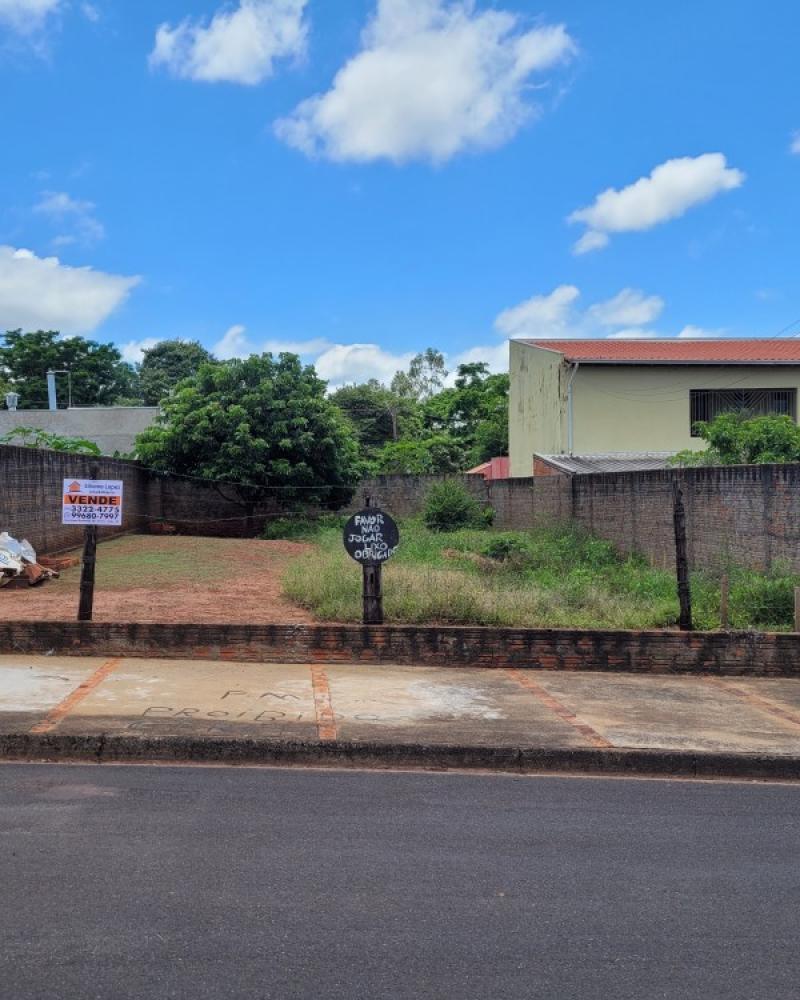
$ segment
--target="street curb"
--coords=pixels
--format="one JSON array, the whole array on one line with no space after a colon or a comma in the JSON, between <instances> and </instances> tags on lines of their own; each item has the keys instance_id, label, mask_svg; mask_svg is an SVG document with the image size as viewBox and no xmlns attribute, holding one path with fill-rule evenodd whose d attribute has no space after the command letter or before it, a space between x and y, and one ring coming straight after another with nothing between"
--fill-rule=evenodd
<instances>
[{"instance_id":1,"label":"street curb","mask_svg":"<svg viewBox=\"0 0 800 1000\"><path fill-rule=\"evenodd\" d=\"M149 737L55 734L13 734L0 736L0 760L104 762L249 764L348 768L447 770L478 770L520 774L551 773L664 777L725 778L774 780L800 780L800 757L778 755L643 749L618 749L470 746L333 741L317 742L208 738L193 738L182 736Z\"/></svg>"}]
</instances>

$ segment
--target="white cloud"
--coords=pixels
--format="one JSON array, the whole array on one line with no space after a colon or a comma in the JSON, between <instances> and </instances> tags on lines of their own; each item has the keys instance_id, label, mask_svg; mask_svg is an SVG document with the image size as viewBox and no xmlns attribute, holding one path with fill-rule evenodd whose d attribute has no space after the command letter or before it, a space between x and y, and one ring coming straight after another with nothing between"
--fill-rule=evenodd
<instances>
[{"instance_id":1,"label":"white cloud","mask_svg":"<svg viewBox=\"0 0 800 1000\"><path fill-rule=\"evenodd\" d=\"M304 17L307 0L240 0L236 9L219 9L208 24L188 18L174 27L165 23L158 26L154 48L150 56L150 67L165 67L174 77L204 82L229 82L255 86L273 74L273 63L280 58L301 56L305 51L307 36L307 24Z\"/></svg>"},{"instance_id":2,"label":"white cloud","mask_svg":"<svg viewBox=\"0 0 800 1000\"><path fill-rule=\"evenodd\" d=\"M98 242L106 236L104 228L94 215L95 206L93 202L76 200L64 192L44 192L33 210L58 224L71 224L74 228L73 232L60 234L53 241L56 246L63 246L78 242L88 245Z\"/></svg>"},{"instance_id":3,"label":"white cloud","mask_svg":"<svg viewBox=\"0 0 800 1000\"><path fill-rule=\"evenodd\" d=\"M100 9L95 4L88 2L81 3L81 11L86 19L93 23L99 22L102 16Z\"/></svg>"},{"instance_id":4,"label":"white cloud","mask_svg":"<svg viewBox=\"0 0 800 1000\"><path fill-rule=\"evenodd\" d=\"M800 130L796 130L792 135L790 145L790 152L793 154L800 155Z\"/></svg>"},{"instance_id":5,"label":"white cloud","mask_svg":"<svg viewBox=\"0 0 800 1000\"><path fill-rule=\"evenodd\" d=\"M656 295L648 296L636 289L626 288L610 299L592 306L588 311L588 317L603 326L637 326L645 325L655 320L662 312L665 304L663 299Z\"/></svg>"},{"instance_id":6,"label":"white cloud","mask_svg":"<svg viewBox=\"0 0 800 1000\"><path fill-rule=\"evenodd\" d=\"M72 267L61 264L57 257L41 258L28 250L0 245L0 329L56 329L66 334L81 334L91 332L124 302L141 279L105 273L88 267Z\"/></svg>"},{"instance_id":7,"label":"white cloud","mask_svg":"<svg viewBox=\"0 0 800 1000\"><path fill-rule=\"evenodd\" d=\"M627 328L608 335L608 339L624 339L628 340L637 339L649 339L657 337L656 331L638 328Z\"/></svg>"},{"instance_id":8,"label":"white cloud","mask_svg":"<svg viewBox=\"0 0 800 1000\"><path fill-rule=\"evenodd\" d=\"M446 360L451 372L448 381L453 382L456 376L456 372L459 365L479 362L487 363L491 372L496 373L507 372L509 367L509 342L506 340L499 344L473 347Z\"/></svg>"},{"instance_id":9,"label":"white cloud","mask_svg":"<svg viewBox=\"0 0 800 1000\"><path fill-rule=\"evenodd\" d=\"M277 136L308 155L321 155L333 160L365 162L384 158L397 163L413 160L445 161L463 150L495 147L510 139L540 108L530 99L532 76L566 61L577 48L563 25L543 26L523 30L520 16L495 9L477 11L473 0L378 0L376 12L362 34L362 50L339 70L329 91L303 101L290 116L275 123Z\"/></svg>"},{"instance_id":10,"label":"white cloud","mask_svg":"<svg viewBox=\"0 0 800 1000\"><path fill-rule=\"evenodd\" d=\"M691 324L686 326L677 334L678 338L687 339L719 338L726 336L726 329L721 329L711 330L703 328Z\"/></svg>"},{"instance_id":11,"label":"white cloud","mask_svg":"<svg viewBox=\"0 0 800 1000\"><path fill-rule=\"evenodd\" d=\"M0 23L19 33L28 35L36 33L43 28L48 17L57 12L61 5L61 0L0 0Z\"/></svg>"},{"instance_id":12,"label":"white cloud","mask_svg":"<svg viewBox=\"0 0 800 1000\"><path fill-rule=\"evenodd\" d=\"M250 345L245 335L246 329L243 325L237 324L230 327L212 349L212 353L222 360L226 360L238 357L246 357L253 353L256 353L256 349Z\"/></svg>"},{"instance_id":13,"label":"white cloud","mask_svg":"<svg viewBox=\"0 0 800 1000\"><path fill-rule=\"evenodd\" d=\"M561 285L549 294L535 296L517 306L505 310L498 315L494 324L497 331L512 339L574 339L579 338L644 339L662 336L649 325L659 318L666 305L660 296L647 294L635 288L625 288L609 299L590 305L584 309L578 307L579 289L571 285ZM725 330L708 330L688 324L677 336L685 339L724 336Z\"/></svg>"},{"instance_id":14,"label":"white cloud","mask_svg":"<svg viewBox=\"0 0 800 1000\"><path fill-rule=\"evenodd\" d=\"M580 255L604 248L609 244L610 240L609 236L605 233L589 229L574 244L573 251L575 255Z\"/></svg>"},{"instance_id":15,"label":"white cloud","mask_svg":"<svg viewBox=\"0 0 800 1000\"><path fill-rule=\"evenodd\" d=\"M406 368L414 353L395 354L385 350L376 344L334 344L315 359L315 367L320 377L328 381L332 387L345 384L365 381L372 378L385 382L389 382L398 370Z\"/></svg>"},{"instance_id":16,"label":"white cloud","mask_svg":"<svg viewBox=\"0 0 800 1000\"><path fill-rule=\"evenodd\" d=\"M672 159L654 168L649 175L620 190L610 188L598 195L592 205L574 212L568 218L569 223L585 223L589 228L573 248L576 255L607 246L609 233L642 231L683 215L692 207L708 201L720 193L737 188L744 182L746 175L740 170L728 167L726 159L721 153L709 153L694 158L688 157Z\"/></svg>"},{"instance_id":17,"label":"white cloud","mask_svg":"<svg viewBox=\"0 0 800 1000\"><path fill-rule=\"evenodd\" d=\"M573 306L580 294L577 287L569 285L561 285L548 295L535 296L514 307L505 310L498 315L494 324L497 331L511 338L557 338L570 336L574 321Z\"/></svg>"},{"instance_id":18,"label":"white cloud","mask_svg":"<svg viewBox=\"0 0 800 1000\"><path fill-rule=\"evenodd\" d=\"M146 338L139 341L131 341L123 345L120 349L123 360L132 364L137 364L142 361L144 352L151 349L161 342L162 338Z\"/></svg>"}]
</instances>

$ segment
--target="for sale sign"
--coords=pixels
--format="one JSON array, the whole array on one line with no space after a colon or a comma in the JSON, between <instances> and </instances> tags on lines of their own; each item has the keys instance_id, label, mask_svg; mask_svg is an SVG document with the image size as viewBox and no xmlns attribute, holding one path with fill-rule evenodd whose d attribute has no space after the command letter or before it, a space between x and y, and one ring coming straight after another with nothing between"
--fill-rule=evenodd
<instances>
[{"instance_id":1,"label":"for sale sign","mask_svg":"<svg viewBox=\"0 0 800 1000\"><path fill-rule=\"evenodd\" d=\"M122 526L123 482L115 480L98 480L64 479L63 487L62 524L72 524L106 526Z\"/></svg>"}]
</instances>

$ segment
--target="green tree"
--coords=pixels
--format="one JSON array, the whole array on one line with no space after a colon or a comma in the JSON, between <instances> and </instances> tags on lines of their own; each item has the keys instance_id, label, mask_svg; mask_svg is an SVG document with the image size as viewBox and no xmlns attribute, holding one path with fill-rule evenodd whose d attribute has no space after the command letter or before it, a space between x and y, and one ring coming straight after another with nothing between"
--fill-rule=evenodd
<instances>
[{"instance_id":1,"label":"green tree","mask_svg":"<svg viewBox=\"0 0 800 1000\"><path fill-rule=\"evenodd\" d=\"M443 390L430 398L425 404L423 411L425 422L432 432L449 435L459 441L466 454L469 465L475 465L494 457L508 454L508 406L509 374L490 374L488 364L480 362L460 365L454 386Z\"/></svg>"},{"instance_id":2,"label":"green tree","mask_svg":"<svg viewBox=\"0 0 800 1000\"><path fill-rule=\"evenodd\" d=\"M272 495L282 507L316 504L336 508L349 501L360 473L357 442L338 409L325 397L325 382L318 378L312 366L303 366L297 356L264 354L243 360L202 364L194 377L186 380L164 401L158 422L137 438L137 454L144 463L159 470L197 476L217 481L217 491L251 509L254 502Z\"/></svg>"},{"instance_id":3,"label":"green tree","mask_svg":"<svg viewBox=\"0 0 800 1000\"><path fill-rule=\"evenodd\" d=\"M201 364L212 360L211 354L196 341L183 341L174 339L163 341L145 351L139 369L140 394L145 405L156 406L183 380L196 374Z\"/></svg>"},{"instance_id":4,"label":"green tree","mask_svg":"<svg viewBox=\"0 0 800 1000\"><path fill-rule=\"evenodd\" d=\"M25 333L18 330L6 332L0 351L0 377L20 396L19 409L47 408L48 402L46 371L65 369L71 373L73 404L80 406L111 405L121 398L129 398L136 393L136 371L123 361L120 352L111 344L101 344L81 337L61 338L56 331L40 331ZM59 375L57 379L58 400L60 407L68 404L68 380L66 375Z\"/></svg>"},{"instance_id":5,"label":"green tree","mask_svg":"<svg viewBox=\"0 0 800 1000\"><path fill-rule=\"evenodd\" d=\"M708 443L707 449L702 451L683 451L674 457L673 463L681 465L726 465L800 462L800 429L791 417L784 415L772 415L748 417L746 413L729 412L718 415L712 422L700 422L695 425L697 434Z\"/></svg>"},{"instance_id":6,"label":"green tree","mask_svg":"<svg viewBox=\"0 0 800 1000\"><path fill-rule=\"evenodd\" d=\"M377 454L374 465L375 471L379 474L410 474L414 475L441 474L464 471L466 461L464 449L458 440L446 434L435 434L422 437L390 442Z\"/></svg>"},{"instance_id":7,"label":"green tree","mask_svg":"<svg viewBox=\"0 0 800 1000\"><path fill-rule=\"evenodd\" d=\"M418 405L414 399L400 397L373 378L366 383L344 386L331 394L330 399L342 412L350 422L358 439L365 461L372 461L379 449L388 442L416 433L420 426L420 413Z\"/></svg>"},{"instance_id":8,"label":"green tree","mask_svg":"<svg viewBox=\"0 0 800 1000\"><path fill-rule=\"evenodd\" d=\"M398 371L391 382L391 390L399 397L425 401L441 389L448 374L443 353L430 347L423 352L419 353L412 359L406 372Z\"/></svg>"}]
</instances>

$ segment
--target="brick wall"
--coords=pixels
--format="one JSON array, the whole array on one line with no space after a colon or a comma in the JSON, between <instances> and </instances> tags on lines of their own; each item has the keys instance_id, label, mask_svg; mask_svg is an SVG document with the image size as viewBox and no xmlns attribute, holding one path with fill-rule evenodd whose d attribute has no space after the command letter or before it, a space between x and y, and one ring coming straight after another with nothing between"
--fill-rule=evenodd
<instances>
[{"instance_id":1,"label":"brick wall","mask_svg":"<svg viewBox=\"0 0 800 1000\"><path fill-rule=\"evenodd\" d=\"M222 497L213 487L187 479L153 475L136 462L69 454L47 450L0 446L0 531L5 530L17 538L27 538L40 553L52 553L81 545L84 533L82 527L61 526L61 492L63 478L123 479L124 485L124 530L148 530L152 523L165 520L185 533L238 537L248 537L260 532L274 508L271 503L255 506L252 519L247 518L241 506ZM102 529L101 538L113 537L112 529Z\"/></svg>"},{"instance_id":2,"label":"brick wall","mask_svg":"<svg viewBox=\"0 0 800 1000\"><path fill-rule=\"evenodd\" d=\"M676 476L681 484L686 509L689 559L693 567L718 568L728 562L764 570L782 563L800 572L800 465L763 465L566 476L539 476L487 482L478 476L451 477L463 482L476 498L496 508L495 526L520 530L540 522L574 522L628 552L643 552L655 565L674 566L674 542L672 512L672 484ZM367 494L393 514L402 517L420 513L429 487L447 477L415 476L385 476L363 481L353 504L359 505Z\"/></svg>"},{"instance_id":3,"label":"brick wall","mask_svg":"<svg viewBox=\"0 0 800 1000\"><path fill-rule=\"evenodd\" d=\"M0 622L0 653L41 653L49 651L63 655L109 655L264 662L325 662L415 664L449 667L474 667L631 672L645 674L700 674L735 676L800 677L800 643L797 636L785 634L594 631L397 626L195 625L28 622Z\"/></svg>"}]
</instances>

